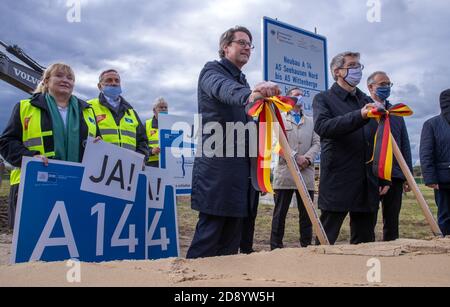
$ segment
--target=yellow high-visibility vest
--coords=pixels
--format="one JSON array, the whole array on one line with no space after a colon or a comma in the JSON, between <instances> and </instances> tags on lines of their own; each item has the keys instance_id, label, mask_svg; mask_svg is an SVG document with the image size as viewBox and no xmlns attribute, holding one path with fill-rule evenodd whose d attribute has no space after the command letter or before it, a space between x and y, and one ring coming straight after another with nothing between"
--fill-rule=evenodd
<instances>
[{"instance_id":1,"label":"yellow high-visibility vest","mask_svg":"<svg viewBox=\"0 0 450 307\"><path fill-rule=\"evenodd\" d=\"M134 110L130 108L130 112L126 112L120 121L119 126L117 125L113 116L109 108L101 104L98 98L87 101L93 108L96 115L97 123L99 127L100 133L104 141L136 152L137 144L137 128L140 125Z\"/></svg>"},{"instance_id":2,"label":"yellow high-visibility vest","mask_svg":"<svg viewBox=\"0 0 450 307\"><path fill-rule=\"evenodd\" d=\"M44 138L53 137L53 131L42 131L41 124L41 109L32 105L31 103L31 99L20 100L20 116L22 127L22 139L24 146L28 148L31 151L38 151L40 154L49 158L53 158L55 155L54 149L45 148ZM97 127L95 123L95 116L93 111L90 107L83 110L83 116L88 128L88 132L90 136L95 137L97 133ZM20 180L21 171L19 167L11 171L10 180L10 185L19 184Z\"/></svg>"},{"instance_id":3,"label":"yellow high-visibility vest","mask_svg":"<svg viewBox=\"0 0 450 307\"><path fill-rule=\"evenodd\" d=\"M151 151L153 149L152 148L160 146L159 145L159 129L155 128L152 128L153 118L146 121L146 132L148 139L148 144L150 148ZM159 155L150 155L148 161L151 162L159 161Z\"/></svg>"}]
</instances>

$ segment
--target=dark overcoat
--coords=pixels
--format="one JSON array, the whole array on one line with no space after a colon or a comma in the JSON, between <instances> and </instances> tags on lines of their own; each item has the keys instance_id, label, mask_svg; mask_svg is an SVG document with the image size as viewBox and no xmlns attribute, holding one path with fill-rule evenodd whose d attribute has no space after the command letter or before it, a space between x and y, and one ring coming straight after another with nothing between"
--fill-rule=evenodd
<instances>
[{"instance_id":1,"label":"dark overcoat","mask_svg":"<svg viewBox=\"0 0 450 307\"><path fill-rule=\"evenodd\" d=\"M365 104L371 103L370 98L357 88L355 93L348 92L335 83L330 90L317 94L313 102L313 112L315 132L321 137L321 153L319 195L318 202L320 210L339 212L374 212L378 210L379 204L378 178L372 173L372 163L368 163L371 159L373 152L374 137L377 129L377 121L362 118L361 111Z\"/></svg>"},{"instance_id":2,"label":"dark overcoat","mask_svg":"<svg viewBox=\"0 0 450 307\"><path fill-rule=\"evenodd\" d=\"M234 144L235 149L239 146L248 146L247 140L235 138L233 143L230 139L231 135L226 133L226 123L237 123L247 124L250 119L245 112L245 105L251 93L250 87L241 71L225 58L219 61L208 62L200 73L198 85L198 111L202 118L203 131L201 156L197 155L194 162L192 182L192 194L191 205L193 209L206 214L230 217L246 217L249 211L248 199L250 168L250 162L248 154L244 157L226 157L226 144ZM215 155L211 157L210 148L214 149ZM216 129L210 129L212 124ZM223 135L217 130L222 130Z\"/></svg>"}]
</instances>

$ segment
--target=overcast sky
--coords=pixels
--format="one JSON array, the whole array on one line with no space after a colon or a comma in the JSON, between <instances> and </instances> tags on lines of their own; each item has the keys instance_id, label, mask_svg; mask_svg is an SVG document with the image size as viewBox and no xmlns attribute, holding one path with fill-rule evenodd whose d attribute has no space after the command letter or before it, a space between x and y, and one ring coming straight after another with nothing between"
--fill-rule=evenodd
<instances>
[{"instance_id":1,"label":"overcast sky","mask_svg":"<svg viewBox=\"0 0 450 307\"><path fill-rule=\"evenodd\" d=\"M17 44L41 65L46 66L61 60L74 68L76 76L76 93L80 98L87 99L96 96L98 75L102 70L112 67L119 70L122 78L123 95L135 107L144 121L152 115L151 105L156 97L163 96L168 100L171 114L189 115L197 112L197 80L199 72L207 61L217 59L218 41L222 32L236 25L247 26L253 34L255 49L249 63L243 69L250 84L254 85L262 79L261 57L261 20L264 15L313 32L316 27L318 32L327 38L329 62L334 55L345 50L359 51L362 55L361 61L365 66L363 81L372 71L381 70L388 72L394 85L391 101L407 103L414 111L414 116L406 119L412 145L413 155L417 160L421 128L425 120L440 113L438 97L441 91L450 87L449 77L450 71L449 51L450 47L450 0L421 1L417 0L380 0L381 6L380 22L369 23L366 15L370 9L366 0L309 1L301 0L217 0L212 1L142 0L81 0L80 22L69 23L67 17L71 0L4 0L2 6L0 29L0 39L10 44ZM25 93L0 80L0 131L4 128L15 103L27 97ZM367 92L364 81L359 88Z\"/></svg>"}]
</instances>

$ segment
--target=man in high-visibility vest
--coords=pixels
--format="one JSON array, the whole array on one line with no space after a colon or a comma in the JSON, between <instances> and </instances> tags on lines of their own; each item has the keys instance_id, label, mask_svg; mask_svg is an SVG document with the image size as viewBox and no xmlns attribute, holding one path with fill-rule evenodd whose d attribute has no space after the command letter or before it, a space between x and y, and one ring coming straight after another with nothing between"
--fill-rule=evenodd
<instances>
[{"instance_id":1,"label":"man in high-visibility vest","mask_svg":"<svg viewBox=\"0 0 450 307\"><path fill-rule=\"evenodd\" d=\"M158 114L168 114L168 103L161 96L155 100L153 107L154 117L146 121L146 131L149 143L150 153L149 158L146 164L152 167L159 167L159 157L160 153L159 140L158 118Z\"/></svg>"},{"instance_id":2,"label":"man in high-visibility vest","mask_svg":"<svg viewBox=\"0 0 450 307\"><path fill-rule=\"evenodd\" d=\"M104 141L143 154L146 161L149 154L148 142L144 127L137 113L133 108L121 95L121 81L119 73L113 69L108 69L100 74L98 86L100 93L98 97L88 101L94 110L101 135Z\"/></svg>"}]
</instances>

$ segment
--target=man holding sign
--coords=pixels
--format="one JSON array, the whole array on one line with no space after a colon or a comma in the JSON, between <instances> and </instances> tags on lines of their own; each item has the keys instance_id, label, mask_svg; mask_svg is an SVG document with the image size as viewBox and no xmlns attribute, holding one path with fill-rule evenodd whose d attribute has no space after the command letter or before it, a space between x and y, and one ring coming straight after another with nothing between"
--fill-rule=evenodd
<instances>
[{"instance_id":1,"label":"man holding sign","mask_svg":"<svg viewBox=\"0 0 450 307\"><path fill-rule=\"evenodd\" d=\"M100 91L99 97L88 101L94 110L99 128L104 141L136 152L148 157L149 153L148 142L144 127L137 113L132 107L121 95L121 79L119 73L113 69L108 69L100 74L99 79L98 87Z\"/></svg>"}]
</instances>

